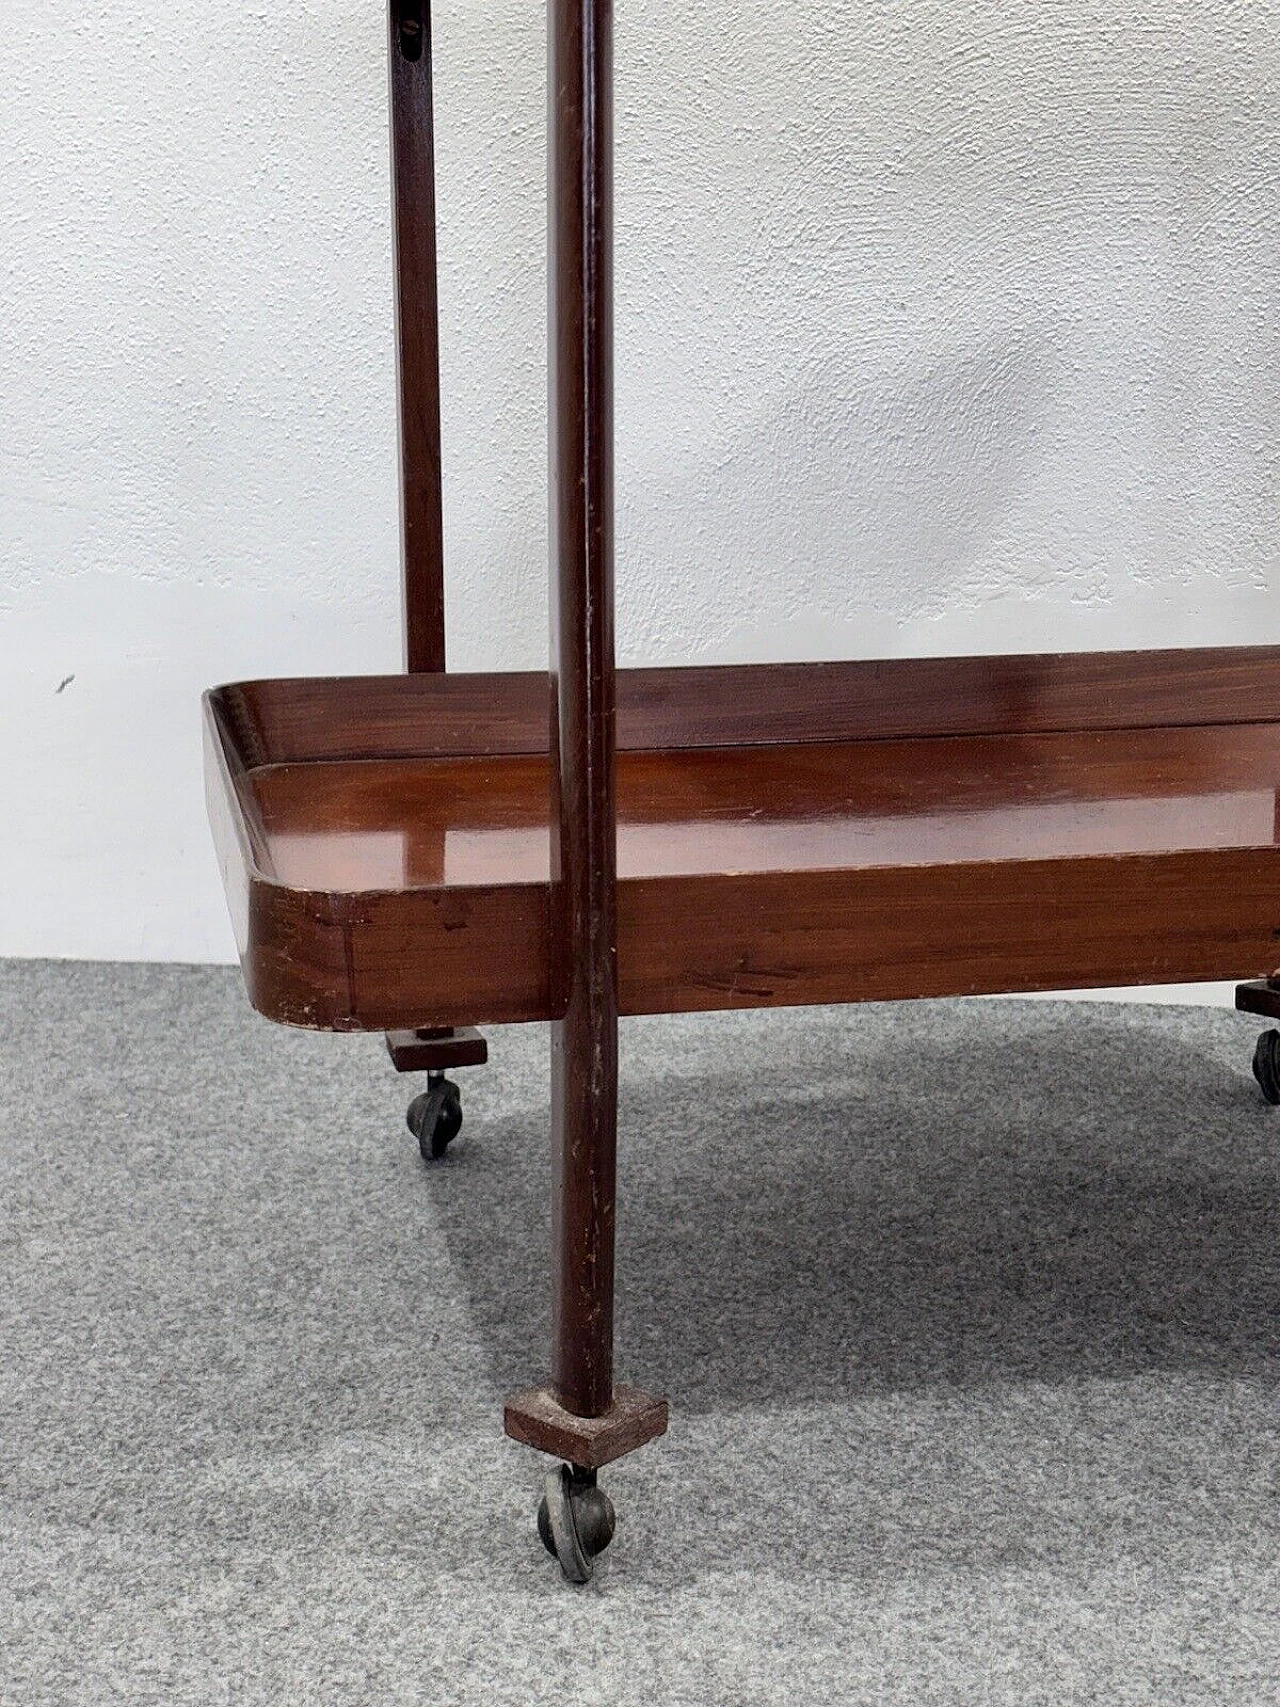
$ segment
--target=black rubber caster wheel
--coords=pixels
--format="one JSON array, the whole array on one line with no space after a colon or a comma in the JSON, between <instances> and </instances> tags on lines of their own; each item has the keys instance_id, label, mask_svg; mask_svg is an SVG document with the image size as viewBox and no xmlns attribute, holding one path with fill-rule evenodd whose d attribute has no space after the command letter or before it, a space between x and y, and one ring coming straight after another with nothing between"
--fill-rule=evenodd
<instances>
[{"instance_id":1,"label":"black rubber caster wheel","mask_svg":"<svg viewBox=\"0 0 1280 1707\"><path fill-rule=\"evenodd\" d=\"M1280 1105L1280 1031L1273 1030L1262 1033L1258 1040L1253 1059L1253 1071L1266 1102L1272 1105Z\"/></svg>"},{"instance_id":2,"label":"black rubber caster wheel","mask_svg":"<svg viewBox=\"0 0 1280 1707\"><path fill-rule=\"evenodd\" d=\"M462 1125L461 1095L458 1086L442 1076L432 1075L427 1092L414 1099L407 1112L407 1125L417 1139L424 1160L435 1161L443 1158L451 1142L457 1137Z\"/></svg>"},{"instance_id":3,"label":"black rubber caster wheel","mask_svg":"<svg viewBox=\"0 0 1280 1707\"><path fill-rule=\"evenodd\" d=\"M547 1476L545 1494L539 1506L537 1519L539 1534L548 1552L557 1559L567 1580L579 1584L587 1583L593 1575L593 1561L609 1544L615 1534L616 1518L612 1502L598 1486L595 1472L583 1470L575 1466L564 1465Z\"/></svg>"}]
</instances>

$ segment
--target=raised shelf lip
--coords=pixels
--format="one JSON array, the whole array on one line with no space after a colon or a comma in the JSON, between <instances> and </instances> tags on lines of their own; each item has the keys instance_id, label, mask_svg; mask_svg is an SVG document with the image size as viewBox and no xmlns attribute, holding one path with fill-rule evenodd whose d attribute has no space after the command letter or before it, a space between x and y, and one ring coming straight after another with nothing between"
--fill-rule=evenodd
<instances>
[{"instance_id":1,"label":"raised shelf lip","mask_svg":"<svg viewBox=\"0 0 1280 1707\"><path fill-rule=\"evenodd\" d=\"M634 668L618 672L618 746L625 751L1053 733L1114 729L1280 722L1280 647L1261 646L793 663ZM226 684L205 695L210 714L230 728L249 765L365 757L477 757L547 752L551 701L546 674L531 671L399 676L265 678Z\"/></svg>"}]
</instances>

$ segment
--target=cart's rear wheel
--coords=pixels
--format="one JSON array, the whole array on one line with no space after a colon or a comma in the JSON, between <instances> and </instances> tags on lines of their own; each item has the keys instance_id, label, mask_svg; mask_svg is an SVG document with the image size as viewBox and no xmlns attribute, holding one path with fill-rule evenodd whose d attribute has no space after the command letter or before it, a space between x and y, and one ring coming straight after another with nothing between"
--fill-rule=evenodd
<instances>
[{"instance_id":1,"label":"cart's rear wheel","mask_svg":"<svg viewBox=\"0 0 1280 1707\"><path fill-rule=\"evenodd\" d=\"M1280 1106L1280 1031L1270 1030L1259 1036L1252 1063L1255 1077L1268 1104Z\"/></svg>"},{"instance_id":2,"label":"cart's rear wheel","mask_svg":"<svg viewBox=\"0 0 1280 1707\"><path fill-rule=\"evenodd\" d=\"M539 1534L548 1552L559 1560L564 1576L571 1582L581 1584L591 1580L594 1558L604 1551L612 1539L616 1528L616 1516L611 1500L598 1486L595 1472L568 1465L563 1465L547 1477L545 1494L539 1506L537 1519Z\"/></svg>"},{"instance_id":3,"label":"cart's rear wheel","mask_svg":"<svg viewBox=\"0 0 1280 1707\"><path fill-rule=\"evenodd\" d=\"M407 1125L417 1139L424 1160L433 1161L443 1158L450 1143L457 1137L462 1125L462 1112L460 1090L456 1084L440 1075L431 1075L428 1091L413 1100L407 1113Z\"/></svg>"}]
</instances>

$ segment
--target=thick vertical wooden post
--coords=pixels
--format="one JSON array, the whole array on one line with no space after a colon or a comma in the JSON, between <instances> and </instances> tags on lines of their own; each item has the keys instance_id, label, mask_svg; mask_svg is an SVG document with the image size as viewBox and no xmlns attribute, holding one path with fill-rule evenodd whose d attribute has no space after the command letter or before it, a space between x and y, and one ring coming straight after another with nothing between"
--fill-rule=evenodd
<instances>
[{"instance_id":1,"label":"thick vertical wooden post","mask_svg":"<svg viewBox=\"0 0 1280 1707\"><path fill-rule=\"evenodd\" d=\"M552 1384L510 1402L505 1416L509 1434L594 1470L665 1430L667 1405L612 1380L617 1099L617 1032L612 255L612 0L550 0L550 374L552 626L551 669L553 984L559 1017L552 1026L554 1304L554 1355Z\"/></svg>"},{"instance_id":2,"label":"thick vertical wooden post","mask_svg":"<svg viewBox=\"0 0 1280 1707\"><path fill-rule=\"evenodd\" d=\"M405 655L410 673L445 670L440 396L430 0L389 0L390 87L400 433Z\"/></svg>"}]
</instances>

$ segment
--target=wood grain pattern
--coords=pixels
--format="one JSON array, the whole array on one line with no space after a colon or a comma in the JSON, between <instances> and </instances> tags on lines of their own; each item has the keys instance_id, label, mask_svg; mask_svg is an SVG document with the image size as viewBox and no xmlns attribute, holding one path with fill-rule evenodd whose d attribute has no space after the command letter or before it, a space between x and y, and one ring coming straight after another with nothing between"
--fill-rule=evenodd
<instances>
[{"instance_id":1,"label":"wood grain pattern","mask_svg":"<svg viewBox=\"0 0 1280 1707\"><path fill-rule=\"evenodd\" d=\"M1280 724L1055 734L622 753L617 767L617 860L624 875L714 871L738 865L928 863L935 848L954 860L987 850L1005 856L1257 843L1275 838L1275 791L1280 779ZM549 766L544 754L506 757L346 761L261 766L246 777L275 875L300 886L340 888L448 883L458 877L542 881L548 877Z\"/></svg>"},{"instance_id":2,"label":"wood grain pattern","mask_svg":"<svg viewBox=\"0 0 1280 1707\"><path fill-rule=\"evenodd\" d=\"M1158 651L623 670L617 677L617 743L620 750L719 747L897 738L1280 721L1280 649L1276 648L1213 648ZM546 752L551 711L546 674L529 673L262 680L215 689L216 701L251 763L320 759Z\"/></svg>"},{"instance_id":3,"label":"wood grain pattern","mask_svg":"<svg viewBox=\"0 0 1280 1707\"><path fill-rule=\"evenodd\" d=\"M1279 963L1275 802L1280 790L1280 723L1206 723L1223 705L1222 680L1197 659L1181 695L1165 666L1158 693L1178 705L1178 725L1051 734L633 751L618 762L619 1002L622 1013L1265 976ZM252 693L253 718L227 716L221 695L208 701L210 795L253 999L272 1018L338 1029L405 1028L552 1017L547 756L272 763L263 758L297 749L297 698ZM431 694L414 696L418 752L448 750L461 739L457 703L440 679L441 726L430 719ZM1267 706L1280 676L1280 654L1255 655L1256 703ZM700 689L712 728L718 684L737 692L733 674L713 673ZM1141 710L1151 690L1116 683L1112 701ZM384 729L385 683L375 682L369 729ZM406 731L395 723L387 744L398 753Z\"/></svg>"},{"instance_id":4,"label":"wood grain pattern","mask_svg":"<svg viewBox=\"0 0 1280 1707\"><path fill-rule=\"evenodd\" d=\"M623 1012L637 1014L1220 980L1256 973L1272 964L1280 931L1280 849L1271 846L1131 856L995 862L839 871L642 880L620 887L621 993Z\"/></svg>"}]
</instances>

